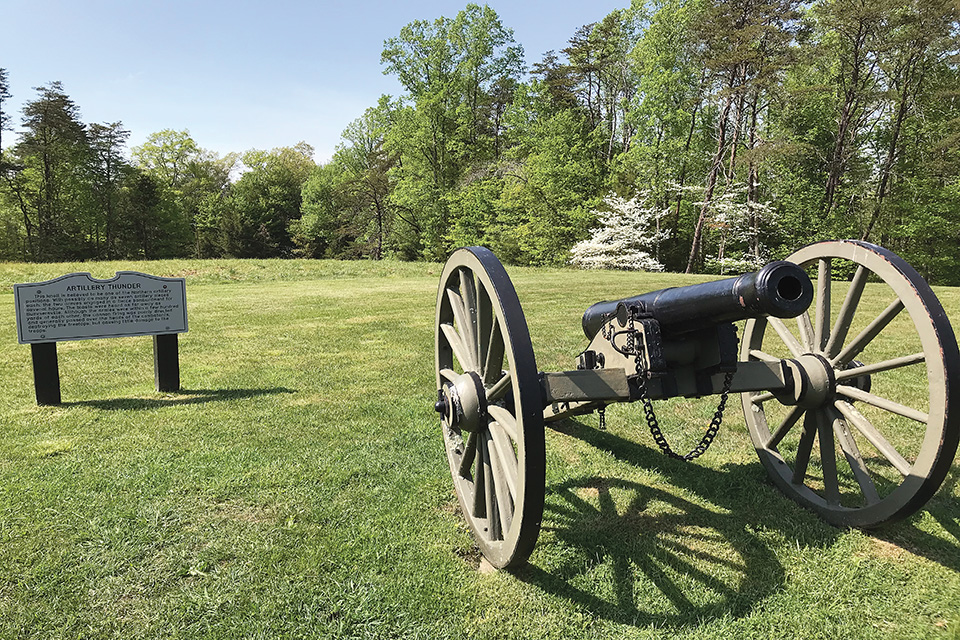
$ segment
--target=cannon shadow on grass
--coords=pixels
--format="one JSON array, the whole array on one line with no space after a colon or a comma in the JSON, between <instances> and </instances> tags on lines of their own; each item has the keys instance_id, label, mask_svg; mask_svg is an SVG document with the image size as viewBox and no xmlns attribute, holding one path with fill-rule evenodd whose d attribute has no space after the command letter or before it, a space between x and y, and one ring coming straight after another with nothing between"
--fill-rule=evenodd
<instances>
[{"instance_id":1,"label":"cannon shadow on grass","mask_svg":"<svg viewBox=\"0 0 960 640\"><path fill-rule=\"evenodd\" d=\"M515 572L517 577L559 597L575 602L594 614L622 624L678 627L695 626L710 618L746 616L759 602L783 588L786 573L767 537L778 540L802 537L802 545L828 547L841 532L821 522L765 484L766 475L758 465L728 465L721 471L665 458L659 451L570 419L550 425L557 431L579 439L633 466L655 470L667 478L661 488L592 474L548 486L541 540L558 548L542 560L535 555L531 563Z\"/></svg>"},{"instance_id":2,"label":"cannon shadow on grass","mask_svg":"<svg viewBox=\"0 0 960 640\"><path fill-rule=\"evenodd\" d=\"M140 410L187 405L252 398L267 395L296 393L295 390L283 387L240 389L235 388L217 389L182 389L175 395L166 396L161 398L125 398L88 400L62 403L63 407L83 406L107 410Z\"/></svg>"}]
</instances>

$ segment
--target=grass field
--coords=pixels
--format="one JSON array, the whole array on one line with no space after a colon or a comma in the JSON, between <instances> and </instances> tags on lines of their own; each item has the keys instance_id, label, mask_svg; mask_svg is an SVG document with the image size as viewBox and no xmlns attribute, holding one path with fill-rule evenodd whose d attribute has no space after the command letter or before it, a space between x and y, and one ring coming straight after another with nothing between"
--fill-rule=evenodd
<instances>
[{"instance_id":1,"label":"grass field","mask_svg":"<svg viewBox=\"0 0 960 640\"><path fill-rule=\"evenodd\" d=\"M772 487L753 450L735 401L715 445L698 463L686 464L662 457L643 428L640 406L618 406L607 411L607 431L598 431L595 415L564 421L547 430L546 506L541 537L528 566L516 572L485 572L458 511L434 411L433 326L439 265L308 261L175 261L167 262L52 265L0 265L0 368L5 392L0 398L0 638L830 638L960 638L960 491L957 465L936 497L917 516L873 534L827 526ZM62 407L35 406L29 348L16 342L12 283L37 281L77 270L108 278L119 268L186 277L191 332L180 337L182 394L153 392L151 340L135 338L59 343ZM585 343L580 327L581 312L593 301L699 280L686 276L511 268L542 370L568 370ZM716 400L663 402L659 407L666 434L676 441L693 443L713 412ZM937 289L955 326L960 319L960 289Z\"/></svg>"}]
</instances>

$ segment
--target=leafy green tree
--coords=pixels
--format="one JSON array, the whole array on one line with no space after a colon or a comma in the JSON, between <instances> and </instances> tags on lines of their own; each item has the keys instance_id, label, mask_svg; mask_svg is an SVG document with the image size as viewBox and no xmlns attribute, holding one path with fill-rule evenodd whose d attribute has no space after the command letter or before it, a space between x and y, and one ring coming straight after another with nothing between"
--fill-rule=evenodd
<instances>
[{"instance_id":1,"label":"leafy green tree","mask_svg":"<svg viewBox=\"0 0 960 640\"><path fill-rule=\"evenodd\" d=\"M637 79L636 95L627 116L634 130L629 149L615 158L611 185L617 192L647 191L661 209L671 209L662 222L671 232L661 247L661 258L667 267L678 270L684 267L692 237L681 223L691 215L691 202L686 198L688 182L701 175L702 158L709 154L702 130L706 105L707 77L693 32L693 25L701 4L684 0L659 0L639 8L636 19L646 26L629 57Z\"/></svg>"},{"instance_id":2,"label":"leafy green tree","mask_svg":"<svg viewBox=\"0 0 960 640\"><path fill-rule=\"evenodd\" d=\"M90 167L93 196L97 206L95 241L97 248L96 257L110 259L117 257L119 253L116 244L119 219L121 214L120 201L122 186L132 169L124 157L125 144L129 136L129 131L123 128L120 122L108 124L92 124L89 128L89 142L91 149Z\"/></svg>"},{"instance_id":3,"label":"leafy green tree","mask_svg":"<svg viewBox=\"0 0 960 640\"><path fill-rule=\"evenodd\" d=\"M499 158L502 114L511 100L513 90L524 70L522 47L515 43L512 30L504 27L497 13L486 4L482 7L471 3L457 15L450 25L450 42L454 52L461 98L457 113L459 133L470 147L471 156L483 160Z\"/></svg>"},{"instance_id":4,"label":"leafy green tree","mask_svg":"<svg viewBox=\"0 0 960 640\"><path fill-rule=\"evenodd\" d=\"M18 169L7 177L7 185L21 214L26 237L27 253L32 260L61 260L82 258L92 254L85 226L92 203L86 173L89 146L85 127L80 120L78 107L64 92L61 83L54 82L37 89L39 96L24 106L22 124L25 130L13 152Z\"/></svg>"},{"instance_id":5,"label":"leafy green tree","mask_svg":"<svg viewBox=\"0 0 960 640\"><path fill-rule=\"evenodd\" d=\"M449 250L450 211L447 203L465 174L480 166L495 162L506 152L504 116L523 70L522 49L514 42L512 30L505 28L492 8L470 4L453 19L440 18L432 22L416 21L402 28L399 36L386 41L381 60L386 65L384 73L395 74L408 92L407 106L394 109L390 129L384 139L384 150L395 160L391 198L396 213L405 221L403 229L416 232L416 237L405 236L403 243L395 243L396 250L407 255L414 252L431 259L442 259Z\"/></svg>"},{"instance_id":6,"label":"leafy green tree","mask_svg":"<svg viewBox=\"0 0 960 640\"><path fill-rule=\"evenodd\" d=\"M5 103L9 101L12 96L9 87L8 71L4 68L0 68L0 164L1 166L3 161L2 156L3 148L2 137L3 131L10 130L10 116L5 107ZM0 168L2 171L2 165Z\"/></svg>"},{"instance_id":7,"label":"leafy green tree","mask_svg":"<svg viewBox=\"0 0 960 640\"><path fill-rule=\"evenodd\" d=\"M149 135L144 143L133 148L130 153L137 165L157 179L160 184L174 190L182 187L189 178L189 166L201 156L201 149L186 130L179 131L166 129Z\"/></svg>"},{"instance_id":8,"label":"leafy green tree","mask_svg":"<svg viewBox=\"0 0 960 640\"><path fill-rule=\"evenodd\" d=\"M877 102L881 90L878 69L878 51L884 46L886 16L896 3L891 0L824 0L815 6L812 13L814 17L821 59L830 62L831 83L824 85L836 91L834 124L835 130L827 159L827 173L821 210L821 218L828 218L837 204L847 175L864 165L862 153L865 137L875 119ZM854 172L853 181L858 183L864 178L863 173L858 177Z\"/></svg>"},{"instance_id":9,"label":"leafy green tree","mask_svg":"<svg viewBox=\"0 0 960 640\"><path fill-rule=\"evenodd\" d=\"M290 223L301 217L302 188L315 166L312 147L302 141L293 147L280 147L271 151L255 150L246 152L241 158L246 170L232 188L230 209L223 229L225 250L230 255L237 257L287 257L293 254L294 245L290 235Z\"/></svg>"},{"instance_id":10,"label":"leafy green tree","mask_svg":"<svg viewBox=\"0 0 960 640\"><path fill-rule=\"evenodd\" d=\"M577 81L572 65L561 60L553 49L545 53L540 62L534 64L530 72L531 76L539 82L549 99L545 107L552 113L580 107L576 91Z\"/></svg>"},{"instance_id":11,"label":"leafy green tree","mask_svg":"<svg viewBox=\"0 0 960 640\"><path fill-rule=\"evenodd\" d=\"M960 4L952 0L914 0L913 2L899 3L888 16L887 46L881 53L879 66L884 78L885 93L890 107L881 131L879 168L872 206L861 238L869 239L883 212L884 203L890 194L896 166L903 155L903 130L909 118L922 108L918 103L929 73L935 73L940 65L955 57L960 46Z\"/></svg>"},{"instance_id":12,"label":"leafy green tree","mask_svg":"<svg viewBox=\"0 0 960 640\"><path fill-rule=\"evenodd\" d=\"M221 225L225 209L229 206L230 194L232 188L231 175L238 161L238 155L232 153L222 157L210 151L201 150L200 154L188 163L186 180L176 194L181 209L193 232L193 253L195 257L204 258L223 255Z\"/></svg>"},{"instance_id":13,"label":"leafy green tree","mask_svg":"<svg viewBox=\"0 0 960 640\"><path fill-rule=\"evenodd\" d=\"M292 236L300 254L319 256L380 259L398 243L393 236L398 220L402 223L402 213L398 216L395 204L390 200L391 190L390 172L395 160L385 149L384 140L391 123L393 106L385 96L377 107L367 109L364 115L350 123L342 135L344 143L339 145L331 162L313 171L303 188L302 218L292 223Z\"/></svg>"},{"instance_id":14,"label":"leafy green tree","mask_svg":"<svg viewBox=\"0 0 960 640\"><path fill-rule=\"evenodd\" d=\"M743 136L743 119L748 99L755 95L770 74L776 74L777 66L768 64L768 51L786 47L792 40L796 25L796 0L738 0L730 3L711 0L698 15L695 30L703 51L703 59L708 78L719 101L719 113L716 119L716 147L707 173L702 205L694 227L686 271L691 273L701 258L701 246L703 231L718 182L726 163L728 176L733 177L740 141Z\"/></svg>"},{"instance_id":15,"label":"leafy green tree","mask_svg":"<svg viewBox=\"0 0 960 640\"><path fill-rule=\"evenodd\" d=\"M562 264L574 243L586 237L596 217L589 212L601 203L603 186L602 166L603 146L606 141L602 128L591 128L586 114L576 110L566 110L553 115L544 115L529 124L501 168L504 186L496 227L489 233L491 240L511 261L534 264ZM535 108L548 100L542 93L517 106L524 109Z\"/></svg>"},{"instance_id":16,"label":"leafy green tree","mask_svg":"<svg viewBox=\"0 0 960 640\"><path fill-rule=\"evenodd\" d=\"M146 260L173 257L181 254L184 241L189 238L189 229L176 213L174 203L164 199L165 187L158 178L147 172L137 171L130 175L123 191L123 207L125 214L120 226L120 238L126 257Z\"/></svg>"},{"instance_id":17,"label":"leafy green tree","mask_svg":"<svg viewBox=\"0 0 960 640\"><path fill-rule=\"evenodd\" d=\"M304 183L301 192L302 201L300 218L290 222L290 233L295 255L310 258L339 258L346 259L360 257L352 252L358 234L351 221L342 215L339 187L343 180L341 167L335 161L316 167Z\"/></svg>"},{"instance_id":18,"label":"leafy green tree","mask_svg":"<svg viewBox=\"0 0 960 640\"><path fill-rule=\"evenodd\" d=\"M9 87L8 73L6 69L0 67L0 259L13 260L21 257L20 241L21 225L17 211L17 207L12 201L10 187L12 183L10 172L14 170L14 165L6 159L3 143L3 132L10 129L10 122L11 118L5 105L12 96Z\"/></svg>"},{"instance_id":19,"label":"leafy green tree","mask_svg":"<svg viewBox=\"0 0 960 640\"><path fill-rule=\"evenodd\" d=\"M232 154L223 158L201 148L186 130L165 129L150 135L144 143L132 149L132 157L139 167L154 178L162 190L161 198L174 206L170 214L177 219L178 227L188 226L192 231L192 241L185 243L178 253L182 255L192 254L197 257L213 257L223 253L221 228L230 190L230 175L237 161L237 156Z\"/></svg>"},{"instance_id":20,"label":"leafy green tree","mask_svg":"<svg viewBox=\"0 0 960 640\"><path fill-rule=\"evenodd\" d=\"M503 164L494 172L480 172L466 177L460 188L448 194L445 203L451 215L451 221L446 234L447 241L453 246L496 245L498 240L498 221L504 212L502 198L505 186L505 179L501 172Z\"/></svg>"},{"instance_id":21,"label":"leafy green tree","mask_svg":"<svg viewBox=\"0 0 960 640\"><path fill-rule=\"evenodd\" d=\"M902 3L880 2L838 2L822 0L809 11L809 20L800 39L799 58L786 75L784 86L789 96L771 118L785 141L773 163L781 186L774 185L774 204L780 211L780 228L786 245L796 245L815 237L874 237L931 268L931 273L945 273L939 261L919 258L941 242L923 230L936 229L948 234L954 225L938 201L949 181L942 173L944 150L951 147L950 95L956 90L956 65L948 52L958 50L956 4L931 1Z\"/></svg>"}]
</instances>

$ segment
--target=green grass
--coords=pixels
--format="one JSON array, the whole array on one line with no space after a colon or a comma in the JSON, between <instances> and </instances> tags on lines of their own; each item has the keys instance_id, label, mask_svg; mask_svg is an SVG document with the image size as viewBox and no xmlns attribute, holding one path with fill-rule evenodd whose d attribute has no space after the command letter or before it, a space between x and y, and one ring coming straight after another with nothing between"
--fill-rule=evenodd
<instances>
[{"instance_id":1,"label":"green grass","mask_svg":"<svg viewBox=\"0 0 960 640\"><path fill-rule=\"evenodd\" d=\"M640 406L611 407L606 431L597 431L595 415L577 418L547 430L547 489L543 531L529 566L514 573L485 573L457 509L434 412L433 321L439 265L309 261L172 261L168 262L55 265L0 265L0 369L6 393L0 398L0 638L747 638L960 638L960 496L956 468L926 510L875 535L832 528L784 497L765 479L734 401L714 448L693 465L662 457L643 428ZM106 278L119 268L186 277L191 331L180 339L182 394L154 393L150 339L136 338L59 343L62 407L35 406L28 347L16 343L11 285L84 270ZM686 276L511 268L542 370L567 370L585 343L579 325L581 311L594 301L700 280ZM667 436L692 443L710 418L716 399L659 403ZM960 289L937 289L953 321L960 320Z\"/></svg>"}]
</instances>

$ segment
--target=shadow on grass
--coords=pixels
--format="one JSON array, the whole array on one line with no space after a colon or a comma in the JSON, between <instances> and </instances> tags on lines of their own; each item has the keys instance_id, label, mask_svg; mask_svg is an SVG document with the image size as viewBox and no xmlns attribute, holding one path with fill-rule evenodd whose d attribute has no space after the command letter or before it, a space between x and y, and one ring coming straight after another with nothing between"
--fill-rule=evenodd
<instances>
[{"instance_id":1,"label":"shadow on grass","mask_svg":"<svg viewBox=\"0 0 960 640\"><path fill-rule=\"evenodd\" d=\"M177 394L161 398L124 398L101 400L91 400L62 403L62 407L80 406L91 407L107 410L140 410L174 406L252 398L267 395L284 393L289 394L297 391L284 387L254 389L181 389Z\"/></svg>"},{"instance_id":2,"label":"shadow on grass","mask_svg":"<svg viewBox=\"0 0 960 640\"><path fill-rule=\"evenodd\" d=\"M624 624L681 627L700 625L703 620L726 616L743 617L759 602L781 589L785 582L785 571L767 537L802 537L802 545L828 547L841 533L800 509L765 482L766 475L758 465L728 465L721 471L665 458L659 451L570 419L550 426L554 429L588 443L631 465L655 470L667 477L668 490L624 480L589 475L548 486L542 532L545 539L553 538L561 551L539 566L529 564L515 572L518 578L580 605L596 615ZM690 499L676 495L685 492Z\"/></svg>"},{"instance_id":3,"label":"shadow on grass","mask_svg":"<svg viewBox=\"0 0 960 640\"><path fill-rule=\"evenodd\" d=\"M946 536L940 537L923 530L916 524L914 518L887 527L881 530L872 532L875 537L903 548L916 555L924 557L954 571L960 571L960 501L953 497L960 473L960 469L955 467L937 493L924 508L944 529Z\"/></svg>"}]
</instances>

